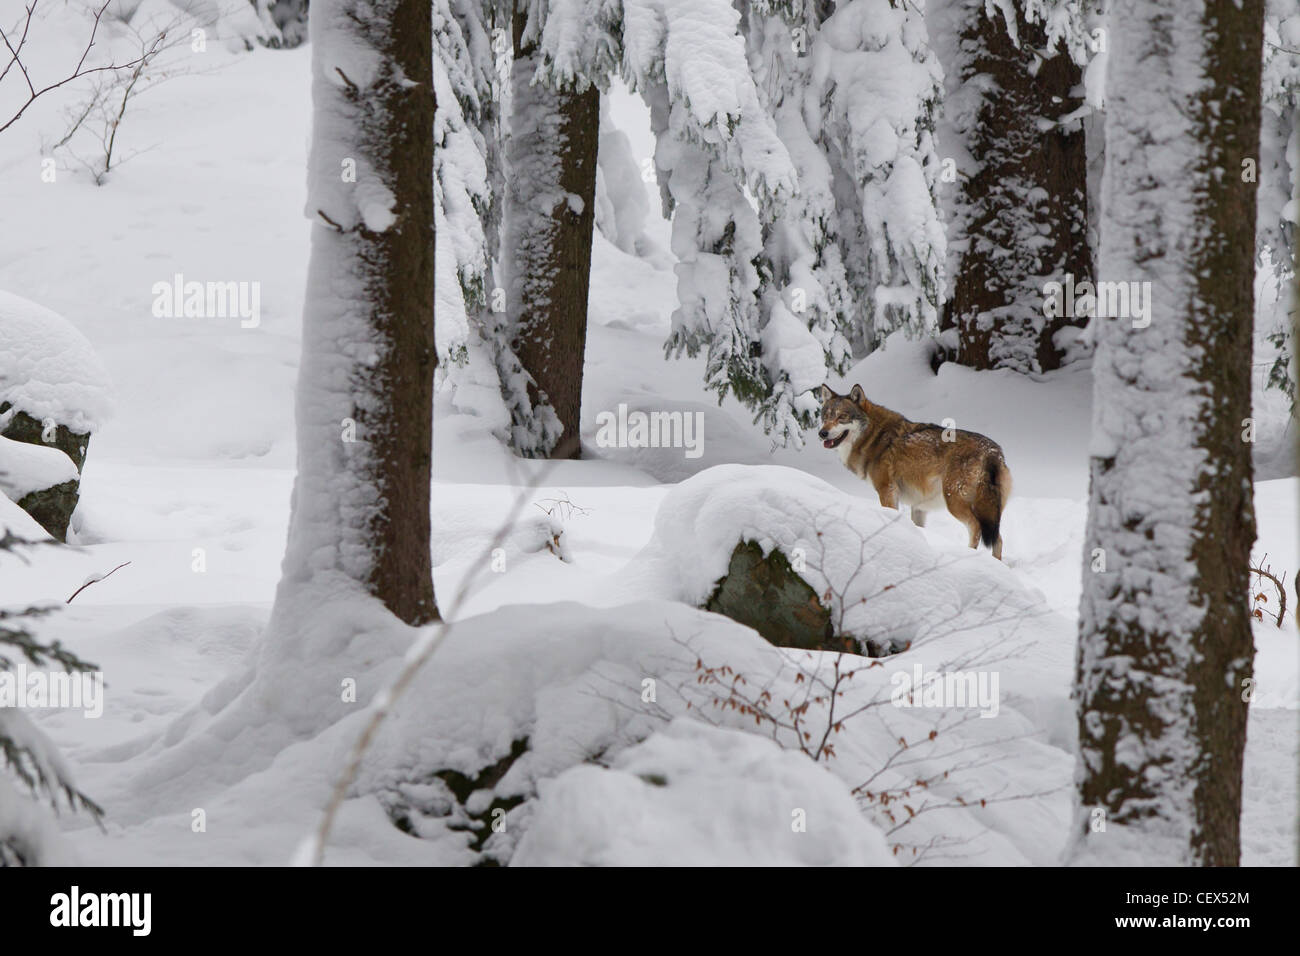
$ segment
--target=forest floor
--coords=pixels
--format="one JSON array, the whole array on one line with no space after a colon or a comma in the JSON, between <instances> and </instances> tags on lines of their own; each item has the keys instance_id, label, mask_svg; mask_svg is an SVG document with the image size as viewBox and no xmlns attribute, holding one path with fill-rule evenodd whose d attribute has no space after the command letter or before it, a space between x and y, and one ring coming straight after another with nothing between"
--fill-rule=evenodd
<instances>
[{"instance_id":1,"label":"forest floor","mask_svg":"<svg viewBox=\"0 0 1300 956\"><path fill-rule=\"evenodd\" d=\"M148 795L121 785L163 733L253 652L266 621L284 547L294 463L293 397L310 226L303 214L309 113L308 51L233 53L213 47L203 75L180 77L150 93L125 120L123 140L129 159L103 187L70 167L43 184L38 147L62 131L54 105L38 108L0 139L0 287L64 314L92 341L116 382L117 415L91 442L75 526L79 549L39 549L25 566L7 560L0 575L0 606L63 603L89 575L131 563L85 591L40 628L103 669L108 687L105 713L95 721L71 712L41 713L37 722L61 747L89 795L109 794L107 834L68 820L76 850L91 864L285 862L280 845L263 845L256 806L246 806L227 840L210 840L201 850L165 840ZM597 237L584 389L584 443L598 458L546 466L509 457L475 415L456 412L440 395L435 425L434 548L436 588L445 610L463 620L511 605L570 601L607 608L638 597L620 573L651 538L658 506L675 484L718 464L781 465L813 474L847 495L874 503L874 493L817 444L774 451L747 411L730 399L721 406L702 387L702 360L664 360L662 348L674 303L674 278L666 255L634 259ZM943 421L988 435L1003 445L1016 485L1003 525L1007 565L1022 585L1071 626L1055 629L1068 658L1083 573L1091 383L1086 362L1035 380L1005 372L977 373L949 364L932 373L922 346L895 338L833 385L861 384L870 398L919 421ZM1290 613L1281 626L1256 623L1258 693L1253 704L1246 759L1245 864L1292 865L1295 856L1300 634ZM1260 407L1262 479L1255 484L1259 556L1291 579L1299 567L1297 481L1269 470L1281 437L1278 404L1269 396ZM178 273L198 280L258 280L262 314L257 328L241 328L238 319L160 319L151 314L151 286ZM702 413L702 455L689 459L681 449L597 449L596 415L620 406ZM562 499L567 562L544 550L511 556L505 573L487 572L477 558L498 524L521 497L530 516ZM418 842L393 830L387 839L346 858L356 862L424 861ZM946 515L934 514L923 536L938 553L964 553L965 531ZM614 110L641 155L649 138L634 102L622 96ZM1027 862L1026 854L990 851L978 862ZM1068 786L1068 759L1053 763L1053 786ZM1043 677L1063 701L1069 687L1057 671ZM464 607L446 603L472 577ZM661 221L651 234L662 250L667 236ZM1051 811L1059 821L1064 799L1057 792Z\"/></svg>"}]
</instances>

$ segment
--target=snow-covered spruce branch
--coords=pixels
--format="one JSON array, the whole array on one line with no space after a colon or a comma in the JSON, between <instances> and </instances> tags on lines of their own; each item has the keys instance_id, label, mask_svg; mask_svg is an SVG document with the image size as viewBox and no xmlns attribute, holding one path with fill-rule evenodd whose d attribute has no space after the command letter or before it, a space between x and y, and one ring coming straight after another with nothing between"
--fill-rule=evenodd
<instances>
[{"instance_id":1,"label":"snow-covered spruce branch","mask_svg":"<svg viewBox=\"0 0 1300 956\"><path fill-rule=\"evenodd\" d=\"M76 786L70 770L51 741L18 708L0 707L0 771L8 771L33 798L44 798L57 814L61 797L72 811L85 811L102 827L103 810ZM29 630L30 621L53 613L54 606L34 606L21 609L0 609L0 673L12 670L19 658L36 667L61 668L70 673L90 671L95 668L56 642L44 644ZM36 805L24 807L21 794L0 774L0 821L0 865L40 865L44 860L53 825L45 824ZM0 552L25 560L18 548L35 544L18 539L8 529L0 540Z\"/></svg>"},{"instance_id":2,"label":"snow-covered spruce branch","mask_svg":"<svg viewBox=\"0 0 1300 956\"><path fill-rule=\"evenodd\" d=\"M23 59L23 54L40 0L31 0L19 25L8 29L0 26L0 39L9 55L9 60L0 71L0 83L3 83L16 65L27 90L26 97L17 110L6 119L0 118L0 134L16 123L37 99L76 80L93 74L110 73L133 69L139 65L143 56L120 63L113 62L97 66L87 66L86 62L95 43L101 21L112 0L106 0L90 11L93 19L89 36L76 64L67 75L56 81L38 87Z\"/></svg>"},{"instance_id":3,"label":"snow-covered spruce branch","mask_svg":"<svg viewBox=\"0 0 1300 956\"><path fill-rule=\"evenodd\" d=\"M560 454L557 459L546 463L518 494L507 516L483 550L474 565L476 571L468 574L444 613L442 622L430 625L407 652L402 668L390 684L377 693L369 706L370 717L349 754L348 760L332 792L315 832L299 846L294 864L318 866L323 863L324 851L337 814L355 781L365 755L380 727L390 714L393 707L421 669L452 633L455 622L472 586L491 563L491 556L507 539L527 505L527 500L564 456ZM561 439L561 445L579 440L575 435Z\"/></svg>"}]
</instances>

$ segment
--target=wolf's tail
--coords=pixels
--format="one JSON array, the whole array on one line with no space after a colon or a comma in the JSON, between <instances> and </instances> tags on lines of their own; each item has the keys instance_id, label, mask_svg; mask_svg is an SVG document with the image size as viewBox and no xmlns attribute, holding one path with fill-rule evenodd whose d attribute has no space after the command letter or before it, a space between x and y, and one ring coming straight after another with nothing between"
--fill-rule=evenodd
<instances>
[{"instance_id":1,"label":"wolf's tail","mask_svg":"<svg viewBox=\"0 0 1300 956\"><path fill-rule=\"evenodd\" d=\"M986 547L993 548L999 537L1001 515L1012 490L1011 475L1000 454L989 454L984 461L985 472L975 494L972 511L979 524L981 541Z\"/></svg>"}]
</instances>

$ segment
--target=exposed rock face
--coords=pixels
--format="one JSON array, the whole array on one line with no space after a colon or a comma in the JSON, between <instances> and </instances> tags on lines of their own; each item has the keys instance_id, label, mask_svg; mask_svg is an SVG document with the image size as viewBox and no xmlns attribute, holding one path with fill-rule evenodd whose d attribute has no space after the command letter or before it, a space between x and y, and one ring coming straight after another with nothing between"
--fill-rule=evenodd
<instances>
[{"instance_id":1,"label":"exposed rock face","mask_svg":"<svg viewBox=\"0 0 1300 956\"><path fill-rule=\"evenodd\" d=\"M112 415L112 382L89 340L71 322L46 307L0 289L0 493L27 511L57 540L66 540L69 522L79 498L79 485L90 434Z\"/></svg>"},{"instance_id":2,"label":"exposed rock face","mask_svg":"<svg viewBox=\"0 0 1300 956\"><path fill-rule=\"evenodd\" d=\"M29 493L16 503L34 519L54 538L59 541L65 541L71 516L79 499L79 481L70 481L50 488Z\"/></svg>"},{"instance_id":3,"label":"exposed rock face","mask_svg":"<svg viewBox=\"0 0 1300 956\"><path fill-rule=\"evenodd\" d=\"M20 410L15 410L9 424L0 431L0 435L18 441L34 444L42 444L57 448L67 454L80 472L84 465L90 434L74 432L65 425L55 425L51 430L51 441L44 441L45 427L42 422ZM4 417L11 407L9 402L0 402L0 418Z\"/></svg>"},{"instance_id":4,"label":"exposed rock face","mask_svg":"<svg viewBox=\"0 0 1300 956\"><path fill-rule=\"evenodd\" d=\"M843 650L834 637L830 610L822 605L812 587L794 571L789 561L777 547L765 558L759 545L752 541L741 541L733 552L727 573L717 584L705 607L752 628L774 645L817 650Z\"/></svg>"}]
</instances>

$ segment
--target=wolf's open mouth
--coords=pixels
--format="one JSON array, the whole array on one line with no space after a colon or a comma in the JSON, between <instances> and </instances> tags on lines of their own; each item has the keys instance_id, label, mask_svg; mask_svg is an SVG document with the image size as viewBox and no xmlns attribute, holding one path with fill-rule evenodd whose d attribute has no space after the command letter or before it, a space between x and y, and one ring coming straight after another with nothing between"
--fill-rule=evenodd
<instances>
[{"instance_id":1,"label":"wolf's open mouth","mask_svg":"<svg viewBox=\"0 0 1300 956\"><path fill-rule=\"evenodd\" d=\"M832 449L838 446L847 436L848 432L846 430L836 438L823 441L824 448L828 449Z\"/></svg>"}]
</instances>

